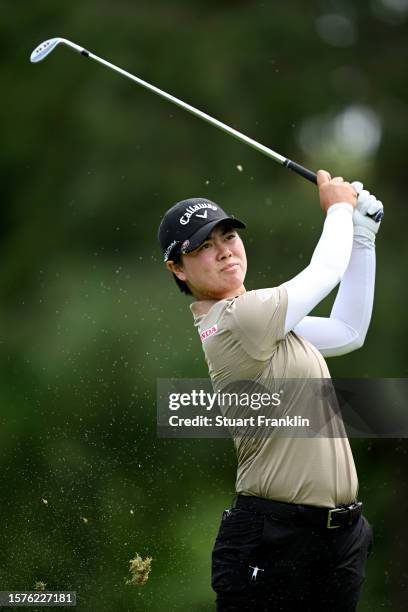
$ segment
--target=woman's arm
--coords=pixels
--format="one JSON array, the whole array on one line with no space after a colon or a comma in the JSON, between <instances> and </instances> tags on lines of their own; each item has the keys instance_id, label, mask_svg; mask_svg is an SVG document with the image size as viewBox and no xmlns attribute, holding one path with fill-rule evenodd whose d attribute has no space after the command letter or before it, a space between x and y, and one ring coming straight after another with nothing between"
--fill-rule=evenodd
<instances>
[{"instance_id":1,"label":"woman's arm","mask_svg":"<svg viewBox=\"0 0 408 612\"><path fill-rule=\"evenodd\" d=\"M307 316L296 325L293 331L307 339L319 349L325 357L339 356L360 348L364 342L371 318L373 303L375 279L375 248L374 244L355 236L349 265L343 277L329 318Z\"/></svg>"},{"instance_id":2,"label":"woman's arm","mask_svg":"<svg viewBox=\"0 0 408 612\"><path fill-rule=\"evenodd\" d=\"M329 318L319 317L305 317L294 327L294 331L311 342L327 357L341 355L355 350L363 345L370 322L373 304L375 277L375 235L379 228L379 222L375 222L369 215L373 215L383 210L382 203L378 201L366 191L362 191L362 185L355 183L357 189L360 193L358 200L358 205L353 217L354 225L354 236L352 252L348 267L342 279L338 293ZM288 310L292 308L289 301Z\"/></svg>"},{"instance_id":3,"label":"woman's arm","mask_svg":"<svg viewBox=\"0 0 408 612\"><path fill-rule=\"evenodd\" d=\"M312 257L310 264L298 275L283 285L286 289L288 296L288 305L285 322L285 334L294 329L314 307L332 291L340 281L349 263L352 249L353 235L353 223L352 219L353 207L348 203L340 203L331 206L328 210L322 234Z\"/></svg>"}]
</instances>

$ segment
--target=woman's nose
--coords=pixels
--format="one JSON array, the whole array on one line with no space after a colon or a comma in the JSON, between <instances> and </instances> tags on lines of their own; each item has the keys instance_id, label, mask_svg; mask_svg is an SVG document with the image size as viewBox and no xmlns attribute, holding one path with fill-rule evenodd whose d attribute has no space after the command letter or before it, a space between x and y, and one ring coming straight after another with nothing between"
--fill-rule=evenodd
<instances>
[{"instance_id":1,"label":"woman's nose","mask_svg":"<svg viewBox=\"0 0 408 612\"><path fill-rule=\"evenodd\" d=\"M221 244L218 249L218 255L219 259L227 258L228 257L232 255L232 253L228 245L224 244Z\"/></svg>"}]
</instances>

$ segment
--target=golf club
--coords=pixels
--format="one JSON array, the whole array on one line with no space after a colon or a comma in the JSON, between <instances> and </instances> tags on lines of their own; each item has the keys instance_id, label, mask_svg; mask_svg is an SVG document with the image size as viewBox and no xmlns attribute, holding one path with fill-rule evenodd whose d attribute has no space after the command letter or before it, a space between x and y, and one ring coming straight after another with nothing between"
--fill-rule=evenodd
<instances>
[{"instance_id":1,"label":"golf club","mask_svg":"<svg viewBox=\"0 0 408 612\"><path fill-rule=\"evenodd\" d=\"M73 49L82 55L98 62L134 81L153 92L211 124L249 145L273 159L280 164L287 167L296 172L305 178L315 183L317 182L316 174L296 163L288 159L221 122L175 97L146 82L124 70L97 56L76 44L63 38L51 38L45 41L35 48L30 57L31 62L35 63L41 61L47 57L59 44L63 44Z\"/></svg>"},{"instance_id":2,"label":"golf club","mask_svg":"<svg viewBox=\"0 0 408 612\"><path fill-rule=\"evenodd\" d=\"M84 48L64 38L56 37L45 41L38 45L31 54L30 59L31 63L36 63L46 58L59 44L63 44L73 49L84 56L94 60L123 75L147 89L155 93L178 106L245 143L272 159L281 165L290 169L313 183L317 184L317 178L316 174L297 163L288 159L269 148L261 144L203 112L186 103L107 61L95 55ZM375 220L380 221L382 216L381 212L376 214Z\"/></svg>"}]
</instances>

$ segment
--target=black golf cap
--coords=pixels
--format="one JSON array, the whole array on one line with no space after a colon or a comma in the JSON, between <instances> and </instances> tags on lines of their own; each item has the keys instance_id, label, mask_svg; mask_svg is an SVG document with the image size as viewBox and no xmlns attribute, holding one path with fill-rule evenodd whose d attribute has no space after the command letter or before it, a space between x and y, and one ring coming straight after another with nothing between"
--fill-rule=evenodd
<instances>
[{"instance_id":1,"label":"black golf cap","mask_svg":"<svg viewBox=\"0 0 408 612\"><path fill-rule=\"evenodd\" d=\"M161 221L158 232L158 237L163 253L165 262L171 259L171 255L191 252L204 242L215 226L222 221L228 221L232 227L245 228L245 224L239 220L228 214L215 203L205 198L190 198L176 203L166 212Z\"/></svg>"}]
</instances>

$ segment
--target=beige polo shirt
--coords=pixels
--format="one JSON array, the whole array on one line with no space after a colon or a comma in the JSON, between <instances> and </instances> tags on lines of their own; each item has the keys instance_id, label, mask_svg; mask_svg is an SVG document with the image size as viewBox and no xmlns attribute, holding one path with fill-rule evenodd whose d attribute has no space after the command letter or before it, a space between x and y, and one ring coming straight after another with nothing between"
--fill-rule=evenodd
<instances>
[{"instance_id":1,"label":"beige polo shirt","mask_svg":"<svg viewBox=\"0 0 408 612\"><path fill-rule=\"evenodd\" d=\"M310 342L293 332L283 335L287 305L287 293L284 286L271 289L263 289L247 292L237 297L215 301L201 301L191 304L195 325L198 329L214 390L219 391L238 381L249 380L271 391L275 392L275 381L281 379L300 379L299 384L307 392L307 379L329 379L330 374L323 356ZM236 493L258 496L279 501L325 507L333 507L353 500L357 497L358 483L353 457L340 415L330 419L331 436L303 437L272 435L265 437L244 436L234 438L238 461L236 485ZM296 406L305 396L298 387L291 397L292 406L286 406L292 414L296 414ZM323 396L312 408L324 417L331 414Z\"/></svg>"}]
</instances>

